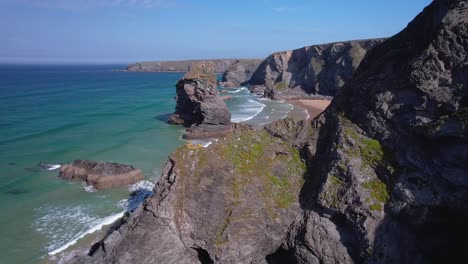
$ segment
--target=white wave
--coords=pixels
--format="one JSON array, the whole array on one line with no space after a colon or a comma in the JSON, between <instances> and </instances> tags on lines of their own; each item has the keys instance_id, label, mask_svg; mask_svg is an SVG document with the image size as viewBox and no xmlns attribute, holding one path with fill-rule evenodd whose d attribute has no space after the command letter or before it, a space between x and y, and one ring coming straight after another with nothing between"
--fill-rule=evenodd
<instances>
[{"instance_id":1,"label":"white wave","mask_svg":"<svg viewBox=\"0 0 468 264\"><path fill-rule=\"evenodd\" d=\"M232 91L226 91L229 93L237 93L248 89L246 87L242 87L239 89L234 90Z\"/></svg>"},{"instance_id":2,"label":"white wave","mask_svg":"<svg viewBox=\"0 0 468 264\"><path fill-rule=\"evenodd\" d=\"M104 218L94 226L84 232L80 233L73 238L73 239L66 243L62 246L47 253L50 255L54 255L61 252L71 246L77 243L78 240L84 237L88 234L94 233L95 232L99 230L103 227L109 225L113 223L117 220L124 216L125 212L126 211L122 211L122 212L114 214Z\"/></svg>"},{"instance_id":3,"label":"white wave","mask_svg":"<svg viewBox=\"0 0 468 264\"><path fill-rule=\"evenodd\" d=\"M51 171L61 168L60 167L62 166L58 164L51 164L49 168L45 169Z\"/></svg>"},{"instance_id":4,"label":"white wave","mask_svg":"<svg viewBox=\"0 0 468 264\"><path fill-rule=\"evenodd\" d=\"M143 180L129 186L129 191L132 192L143 189L146 190L151 191L154 189L155 185L155 184L151 182L146 180Z\"/></svg>"},{"instance_id":5,"label":"white wave","mask_svg":"<svg viewBox=\"0 0 468 264\"><path fill-rule=\"evenodd\" d=\"M59 164L54 164L42 162L40 164L39 162L39 167L43 170L45 170L52 171L60 168L62 166Z\"/></svg>"},{"instance_id":6,"label":"white wave","mask_svg":"<svg viewBox=\"0 0 468 264\"><path fill-rule=\"evenodd\" d=\"M85 236L100 230L104 227L113 223L124 215L126 211L131 211L138 207L146 198L152 195L155 184L147 180L143 180L129 186L129 191L132 193L129 199L124 199L118 202L118 206L124 210L102 218L94 215L86 205L68 206L52 206L54 205L40 207L36 209L37 216L33 225L37 231L48 237L50 242L46 247L48 255L52 256L65 250L76 243ZM91 192L94 191L93 186L88 186L84 189Z\"/></svg>"},{"instance_id":7,"label":"white wave","mask_svg":"<svg viewBox=\"0 0 468 264\"><path fill-rule=\"evenodd\" d=\"M97 191L94 187L93 185L88 185L90 186L85 186L84 189L86 192L96 192Z\"/></svg>"},{"instance_id":8,"label":"white wave","mask_svg":"<svg viewBox=\"0 0 468 264\"><path fill-rule=\"evenodd\" d=\"M241 105L238 111L233 111L232 113L231 122L237 123L246 121L250 120L259 114L266 106L266 105L251 99L248 99L246 103L243 105Z\"/></svg>"}]
</instances>

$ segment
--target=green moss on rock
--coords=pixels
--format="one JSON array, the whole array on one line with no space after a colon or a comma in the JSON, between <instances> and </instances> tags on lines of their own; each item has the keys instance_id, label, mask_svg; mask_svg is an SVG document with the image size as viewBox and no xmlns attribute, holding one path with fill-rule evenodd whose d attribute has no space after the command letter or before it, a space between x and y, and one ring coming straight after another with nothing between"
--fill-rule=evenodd
<instances>
[{"instance_id":1,"label":"green moss on rock","mask_svg":"<svg viewBox=\"0 0 468 264\"><path fill-rule=\"evenodd\" d=\"M279 90L283 90L288 88L289 87L287 83L283 82L277 82L279 83L275 83L274 88Z\"/></svg>"},{"instance_id":2,"label":"green moss on rock","mask_svg":"<svg viewBox=\"0 0 468 264\"><path fill-rule=\"evenodd\" d=\"M327 185L326 183L325 188L322 192L321 195L323 200L327 201L332 208L339 208L340 204L339 193L342 187L344 187L345 183L342 179L341 179L336 176L332 175L328 177Z\"/></svg>"},{"instance_id":3,"label":"green moss on rock","mask_svg":"<svg viewBox=\"0 0 468 264\"><path fill-rule=\"evenodd\" d=\"M370 181L363 184L363 187L369 190L373 199L380 202L385 203L390 199L389 194L387 190L387 186L381 180L377 179Z\"/></svg>"}]
</instances>

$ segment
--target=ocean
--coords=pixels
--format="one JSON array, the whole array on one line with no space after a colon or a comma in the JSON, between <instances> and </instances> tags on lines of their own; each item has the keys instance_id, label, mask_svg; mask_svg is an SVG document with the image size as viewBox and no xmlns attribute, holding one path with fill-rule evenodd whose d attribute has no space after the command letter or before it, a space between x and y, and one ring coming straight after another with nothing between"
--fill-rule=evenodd
<instances>
[{"instance_id":1,"label":"ocean","mask_svg":"<svg viewBox=\"0 0 468 264\"><path fill-rule=\"evenodd\" d=\"M175 83L182 77L183 73L143 73L112 71L125 68L125 65L0 65L0 235L0 263L42 263L57 260L59 255L86 235L92 234L121 217L125 211L131 210L148 195L151 191L169 154L186 141L181 138L183 128L166 124L167 118L175 109ZM58 178L58 169L61 164L71 162L76 159L84 159L115 162L132 165L143 170L145 180L127 188L102 191L96 191L81 183L64 181ZM227 91L234 98L226 103L232 114L232 121L260 125L285 117L293 107L287 103L262 99L252 94L245 87L238 87ZM129 198L129 194L137 190L139 195Z\"/></svg>"}]
</instances>

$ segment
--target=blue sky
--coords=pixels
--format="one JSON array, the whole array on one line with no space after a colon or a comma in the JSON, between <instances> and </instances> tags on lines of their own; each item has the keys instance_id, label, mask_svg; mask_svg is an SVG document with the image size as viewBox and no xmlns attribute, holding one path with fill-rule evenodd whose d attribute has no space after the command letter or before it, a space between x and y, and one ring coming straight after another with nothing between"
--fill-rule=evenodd
<instances>
[{"instance_id":1,"label":"blue sky","mask_svg":"<svg viewBox=\"0 0 468 264\"><path fill-rule=\"evenodd\" d=\"M180 0L0 0L0 62L33 63L124 63L145 60L170 60L212 58L263 58L272 52L297 48L308 45L345 40L384 37L394 35L406 26L431 1L427 0L255 0L196 1Z\"/></svg>"}]
</instances>

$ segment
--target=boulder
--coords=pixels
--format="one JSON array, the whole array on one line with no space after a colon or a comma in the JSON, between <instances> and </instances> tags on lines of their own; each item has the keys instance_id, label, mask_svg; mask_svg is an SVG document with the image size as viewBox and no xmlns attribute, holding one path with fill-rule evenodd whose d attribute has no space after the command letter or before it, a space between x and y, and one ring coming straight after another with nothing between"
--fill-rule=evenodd
<instances>
[{"instance_id":1,"label":"boulder","mask_svg":"<svg viewBox=\"0 0 468 264\"><path fill-rule=\"evenodd\" d=\"M60 172L59 177L66 180L77 181L84 181L89 186L93 186L97 189L107 189L120 187L124 187L144 179L144 177L141 170L129 165L107 162L99 162L83 160L76 160L71 164L62 165Z\"/></svg>"}]
</instances>

